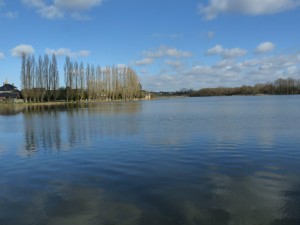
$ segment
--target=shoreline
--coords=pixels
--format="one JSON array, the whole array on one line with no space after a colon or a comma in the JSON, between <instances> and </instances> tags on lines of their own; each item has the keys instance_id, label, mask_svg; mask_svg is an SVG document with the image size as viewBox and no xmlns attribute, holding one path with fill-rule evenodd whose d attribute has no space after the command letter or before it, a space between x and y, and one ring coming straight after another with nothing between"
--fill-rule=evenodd
<instances>
[{"instance_id":1,"label":"shoreline","mask_svg":"<svg viewBox=\"0 0 300 225\"><path fill-rule=\"evenodd\" d=\"M139 99L121 100L99 100L81 101L69 101L45 102L4 102L0 102L0 106L3 105L10 105L27 106L47 106L58 105L62 105L87 104L101 103L118 102L122 102L141 101L149 101L149 100L149 99L141 98L143 99ZM151 98L150 100L153 100L155 98Z\"/></svg>"}]
</instances>

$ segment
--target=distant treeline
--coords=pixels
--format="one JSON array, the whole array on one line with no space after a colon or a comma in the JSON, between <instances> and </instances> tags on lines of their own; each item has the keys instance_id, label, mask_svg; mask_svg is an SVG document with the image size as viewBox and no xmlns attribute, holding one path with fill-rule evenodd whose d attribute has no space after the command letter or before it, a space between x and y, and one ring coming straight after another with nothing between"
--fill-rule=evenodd
<instances>
[{"instance_id":1,"label":"distant treeline","mask_svg":"<svg viewBox=\"0 0 300 225\"><path fill-rule=\"evenodd\" d=\"M201 96L221 96L244 95L283 95L300 94L300 79L295 79L291 78L283 79L281 78L271 83L261 84L257 84L254 86L245 86L229 88L225 87L209 88L205 88L201 89L198 91L192 91L187 94L192 97Z\"/></svg>"},{"instance_id":2,"label":"distant treeline","mask_svg":"<svg viewBox=\"0 0 300 225\"><path fill-rule=\"evenodd\" d=\"M244 95L283 95L300 94L300 79L296 79L290 78L284 79L280 78L273 82L269 83L261 84L256 84L255 86L251 86L231 87L233 88L228 87L206 88L201 89L197 91L190 89L184 88L178 91L170 92L154 92L150 93L154 96L159 97L186 96L194 97L205 96L221 96Z\"/></svg>"},{"instance_id":3,"label":"distant treeline","mask_svg":"<svg viewBox=\"0 0 300 225\"><path fill-rule=\"evenodd\" d=\"M115 100L120 99L124 100L128 99L141 98L143 94L141 85L134 70L129 67L124 66L120 67L109 66L103 67L91 65L89 64L85 67L82 62L72 61L67 55L64 67L64 79L65 87L59 87L59 73L57 67L57 62L56 57L53 53L51 60L47 54L43 58L40 54L36 62L34 55L30 55L22 54L21 75L21 89L22 96L25 102L38 102L64 100L64 101L101 100Z\"/></svg>"}]
</instances>

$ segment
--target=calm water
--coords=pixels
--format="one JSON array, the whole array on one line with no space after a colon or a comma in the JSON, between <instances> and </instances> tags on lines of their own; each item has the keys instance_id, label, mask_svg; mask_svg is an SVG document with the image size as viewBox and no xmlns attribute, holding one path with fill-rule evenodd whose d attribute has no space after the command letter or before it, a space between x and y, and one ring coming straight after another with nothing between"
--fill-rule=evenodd
<instances>
[{"instance_id":1,"label":"calm water","mask_svg":"<svg viewBox=\"0 0 300 225\"><path fill-rule=\"evenodd\" d=\"M12 108L0 106L0 225L80 225L136 225L180 225L300 225L300 96L262 96L260 97L222 97L173 99L139 102L121 102L74 106L38 107L23 108L19 106Z\"/></svg>"}]
</instances>

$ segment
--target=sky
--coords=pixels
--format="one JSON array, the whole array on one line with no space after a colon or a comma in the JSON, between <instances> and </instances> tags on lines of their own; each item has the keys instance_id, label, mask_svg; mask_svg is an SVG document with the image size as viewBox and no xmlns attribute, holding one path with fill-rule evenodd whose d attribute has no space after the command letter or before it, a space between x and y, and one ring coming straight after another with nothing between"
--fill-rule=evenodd
<instances>
[{"instance_id":1,"label":"sky","mask_svg":"<svg viewBox=\"0 0 300 225\"><path fill-rule=\"evenodd\" d=\"M233 87L274 81L279 78L290 78L300 79L300 0L142 0L0 0L0 84L6 80L20 88L20 71L21 63L20 56L23 52L37 56L47 54L56 54L58 61L60 80L60 85L64 86L63 67L66 55L77 61L101 66L118 65L126 65L132 67L137 73L143 88L150 91L173 91L185 88L197 90L207 87Z\"/></svg>"}]
</instances>

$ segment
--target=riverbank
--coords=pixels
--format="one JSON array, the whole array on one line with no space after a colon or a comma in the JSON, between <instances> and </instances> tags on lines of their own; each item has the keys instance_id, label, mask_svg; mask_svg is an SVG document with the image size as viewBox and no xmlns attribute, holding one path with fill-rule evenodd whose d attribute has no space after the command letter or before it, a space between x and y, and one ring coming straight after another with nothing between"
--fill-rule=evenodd
<instances>
[{"instance_id":1,"label":"riverbank","mask_svg":"<svg viewBox=\"0 0 300 225\"><path fill-rule=\"evenodd\" d=\"M139 101L152 100L155 98L140 98L140 99L118 100L98 100L80 101L60 101L52 102L54 101L46 102L25 102L21 101L15 102L13 101L9 102L1 101L0 103L1 107L3 105L11 105L36 106L46 106L59 105L78 104L90 104L97 103L116 102L122 102Z\"/></svg>"}]
</instances>

